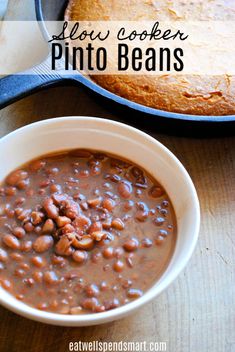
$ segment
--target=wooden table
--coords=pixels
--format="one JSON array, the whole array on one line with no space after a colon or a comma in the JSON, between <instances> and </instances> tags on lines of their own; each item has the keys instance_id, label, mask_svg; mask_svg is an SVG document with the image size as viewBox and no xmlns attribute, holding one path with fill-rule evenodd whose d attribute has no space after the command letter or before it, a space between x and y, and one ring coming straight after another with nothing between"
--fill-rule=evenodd
<instances>
[{"instance_id":1,"label":"wooden table","mask_svg":"<svg viewBox=\"0 0 235 352\"><path fill-rule=\"evenodd\" d=\"M202 220L199 241L195 252L190 262L184 271L172 285L154 301L141 309L134 315L122 320L101 326L81 328L66 328L49 326L24 319L0 307L0 352L60 352L69 351L68 347L69 341L160 341L167 341L167 352L235 352L235 209L235 137L230 137L203 139L197 139L168 136L158 132L158 127L131 120L133 124L151 134L169 148L181 161L189 172L196 186L201 204ZM112 113L97 102L80 88L70 87L61 87L44 91L25 99L6 108L0 112L0 137L21 126L41 119L69 115L85 115L105 117L128 122L128 116Z\"/></svg>"},{"instance_id":2,"label":"wooden table","mask_svg":"<svg viewBox=\"0 0 235 352\"><path fill-rule=\"evenodd\" d=\"M51 327L22 318L0 307L0 352L21 352L25 351L37 352L68 351L68 341L91 341L95 340L110 341L167 341L167 351L174 352L205 352L209 351L218 352L235 352L235 277L234 273L235 251L235 138L201 139L194 139L175 137L160 134L152 128L151 132L147 131L168 147L182 162L190 173L198 192L201 204L202 220L200 235L197 248L188 266L175 282L162 294L150 304L140 310L134 315L122 320L101 326L80 328ZM118 119L117 115L111 114L102 106L97 103L81 89L73 87L52 88L16 103L0 112L0 136L26 124L46 118L69 115L87 115Z\"/></svg>"}]
</instances>

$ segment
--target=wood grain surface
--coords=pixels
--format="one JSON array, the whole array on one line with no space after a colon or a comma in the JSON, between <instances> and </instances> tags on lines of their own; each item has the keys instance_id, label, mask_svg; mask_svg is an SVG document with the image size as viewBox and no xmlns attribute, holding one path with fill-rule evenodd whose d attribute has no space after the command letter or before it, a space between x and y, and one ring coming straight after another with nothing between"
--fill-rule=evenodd
<instances>
[{"instance_id":1,"label":"wood grain surface","mask_svg":"<svg viewBox=\"0 0 235 352\"><path fill-rule=\"evenodd\" d=\"M51 327L22 318L0 307L0 352L21 352L25 351L36 352L68 351L68 341L92 341L96 340L107 341L167 341L167 351L174 352L205 352L209 351L218 352L235 352L235 346L235 274L235 138L197 139L176 137L159 134L154 126L150 129L143 128L144 124L136 121L135 126L145 130L167 146L178 157L188 170L196 186L201 204L202 222L198 246L188 266L175 282L163 293L151 303L138 311L135 315L119 321L101 326L81 328L73 328ZM0 136L26 124L46 118L70 115L84 115L97 116L128 121L128 116L120 117L107 111L105 107L98 104L80 88L72 87L59 87L38 93L6 108L0 112Z\"/></svg>"},{"instance_id":2,"label":"wood grain surface","mask_svg":"<svg viewBox=\"0 0 235 352\"><path fill-rule=\"evenodd\" d=\"M141 309L134 315L119 321L100 326L81 328L69 328L49 326L27 320L16 315L0 307L0 352L60 352L69 351L69 341L166 341L168 352L235 352L235 137L211 138L186 138L170 136L159 133L157 125L151 124L146 125L144 121L134 119L130 120L128 114L122 114L112 113L81 88L75 87L60 87L44 91L36 94L0 111L0 137L19 127L38 120L60 116L79 115L86 115L103 117L128 122L152 135L169 148L180 160L188 170L196 186L200 200L202 219L199 241L190 263L173 284L163 293L151 303Z\"/></svg>"}]
</instances>

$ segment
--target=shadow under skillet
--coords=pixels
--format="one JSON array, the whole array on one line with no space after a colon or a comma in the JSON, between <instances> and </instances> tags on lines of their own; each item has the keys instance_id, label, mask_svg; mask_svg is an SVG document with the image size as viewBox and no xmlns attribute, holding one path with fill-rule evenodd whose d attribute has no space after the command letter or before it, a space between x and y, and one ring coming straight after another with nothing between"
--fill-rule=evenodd
<instances>
[{"instance_id":1,"label":"shadow under skillet","mask_svg":"<svg viewBox=\"0 0 235 352\"><path fill-rule=\"evenodd\" d=\"M68 83L66 85L49 88L47 88L40 92L35 93L13 104L10 109L14 108L16 115L14 123L9 123L14 125L14 129L18 128L26 124L45 119L61 116L92 116L111 119L130 125L154 136L161 134L178 137L195 138L213 138L231 136L235 136L235 122L220 122L216 123L174 120L161 117L144 114L126 107L124 107L101 96L82 86L75 86ZM30 105L35 106L37 114L30 114ZM1 127L0 137L11 131L4 132ZM7 114L7 107L3 110L3 115ZM11 111L11 117L6 117L14 119Z\"/></svg>"}]
</instances>

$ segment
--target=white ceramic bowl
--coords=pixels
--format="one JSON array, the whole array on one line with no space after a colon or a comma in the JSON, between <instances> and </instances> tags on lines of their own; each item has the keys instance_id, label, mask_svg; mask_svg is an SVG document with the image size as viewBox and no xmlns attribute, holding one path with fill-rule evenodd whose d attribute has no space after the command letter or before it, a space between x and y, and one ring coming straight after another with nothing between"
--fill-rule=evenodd
<instances>
[{"instance_id":1,"label":"white ceramic bowl","mask_svg":"<svg viewBox=\"0 0 235 352\"><path fill-rule=\"evenodd\" d=\"M193 184L188 174L180 162L170 151L157 141L141 131L120 123L99 118L83 117L65 117L41 121L16 130L0 140L0 182L11 171L34 158L55 151L76 148L90 148L109 152L127 158L143 167L161 183L167 191L173 203L177 218L178 236L175 251L167 269L160 279L140 298L124 306L102 313L82 315L61 315L37 310L17 300L0 287L0 304L21 315L45 323L67 326L83 326L99 324L112 321L128 315L157 296L176 278L185 266L191 256L196 244L199 232L200 218L199 201Z\"/></svg>"}]
</instances>

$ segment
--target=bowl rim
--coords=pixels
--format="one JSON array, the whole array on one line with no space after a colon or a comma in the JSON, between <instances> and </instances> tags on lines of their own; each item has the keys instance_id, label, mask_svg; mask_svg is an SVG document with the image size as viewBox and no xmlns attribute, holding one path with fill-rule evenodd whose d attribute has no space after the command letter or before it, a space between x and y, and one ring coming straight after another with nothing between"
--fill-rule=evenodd
<instances>
[{"instance_id":1,"label":"bowl rim","mask_svg":"<svg viewBox=\"0 0 235 352\"><path fill-rule=\"evenodd\" d=\"M65 315L41 311L26 304L18 301L12 295L7 293L13 299L9 301L0 297L0 304L6 308L20 315L34 320L53 325L72 326L83 326L100 324L119 319L129 314L149 302L163 291L172 283L185 267L191 257L196 245L198 239L200 226L200 206L199 201L195 187L188 173L182 164L170 150L157 140L146 133L127 124L103 118L84 116L65 116L42 120L35 122L17 129L10 133L0 139L0 145L9 139L13 138L22 132L27 132L41 127L45 127L49 124L64 123L71 121L93 121L102 125L107 124L130 132L130 138L133 139L133 135L138 135L147 140L153 144L166 155L171 158L175 165L184 177L184 182L189 190L195 209L194 217L192 221L191 242L188 251L174 269L169 278L165 277L158 289L153 287L144 293L143 296L127 304L105 312L93 314L75 315ZM6 291L0 287L0 292L2 290ZM148 172L148 167L145 168Z\"/></svg>"}]
</instances>

